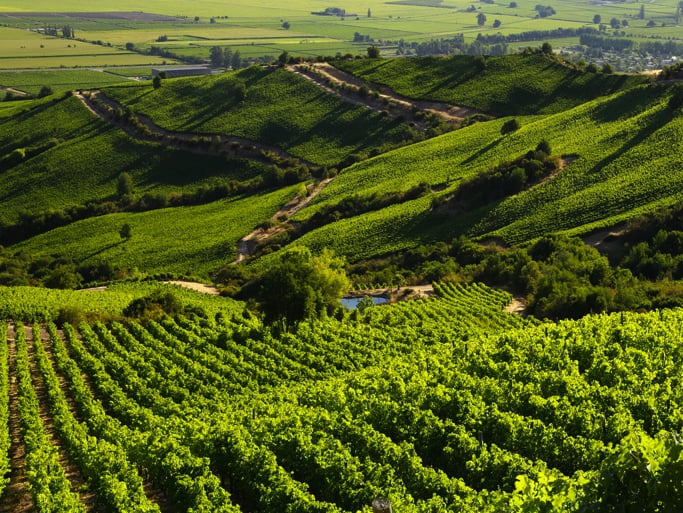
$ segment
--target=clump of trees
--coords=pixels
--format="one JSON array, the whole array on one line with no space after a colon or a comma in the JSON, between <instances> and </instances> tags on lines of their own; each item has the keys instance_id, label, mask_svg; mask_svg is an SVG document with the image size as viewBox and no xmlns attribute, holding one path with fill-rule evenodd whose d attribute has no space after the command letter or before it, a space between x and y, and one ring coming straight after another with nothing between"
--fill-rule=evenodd
<instances>
[{"instance_id":1,"label":"clump of trees","mask_svg":"<svg viewBox=\"0 0 683 513\"><path fill-rule=\"evenodd\" d=\"M379 210L388 206L416 199L425 195L432 191L428 183L421 183L405 191L399 191L377 192L370 194L363 195L357 194L343 199L337 203L323 206L301 227L301 231L308 231L328 223L337 221L341 219L356 216L369 211Z\"/></svg>"},{"instance_id":2,"label":"clump of trees","mask_svg":"<svg viewBox=\"0 0 683 513\"><path fill-rule=\"evenodd\" d=\"M123 313L126 317L140 318L159 319L166 315L175 315L182 314L185 309L181 301L170 291L157 291L145 297L135 299L124 308Z\"/></svg>"},{"instance_id":3,"label":"clump of trees","mask_svg":"<svg viewBox=\"0 0 683 513\"><path fill-rule=\"evenodd\" d=\"M534 8L537 12L539 17L544 18L544 17L548 17L556 14L556 13L555 9L551 6L544 6L540 4L537 4Z\"/></svg>"},{"instance_id":4,"label":"clump of trees","mask_svg":"<svg viewBox=\"0 0 683 513\"><path fill-rule=\"evenodd\" d=\"M539 143L535 149L512 161L501 163L487 172L483 173L472 179L463 183L448 202L450 208L469 209L516 193L536 183L559 168L561 161L560 157L551 155L551 148L548 142L544 140Z\"/></svg>"},{"instance_id":5,"label":"clump of trees","mask_svg":"<svg viewBox=\"0 0 683 513\"><path fill-rule=\"evenodd\" d=\"M294 247L284 251L277 261L256 281L245 289L254 292L267 323L277 324L286 329L296 327L301 321L332 313L341 307L339 301L343 293L349 289L350 283L344 271L344 260L335 256L331 250L325 249L320 255L314 256L307 247Z\"/></svg>"},{"instance_id":6,"label":"clump of trees","mask_svg":"<svg viewBox=\"0 0 683 513\"><path fill-rule=\"evenodd\" d=\"M0 246L0 285L13 286L44 286L49 288L70 289L80 288L87 284L100 283L130 277L131 271L114 267L110 262L101 262L79 263L69 258L55 256L21 252L13 252Z\"/></svg>"}]
</instances>

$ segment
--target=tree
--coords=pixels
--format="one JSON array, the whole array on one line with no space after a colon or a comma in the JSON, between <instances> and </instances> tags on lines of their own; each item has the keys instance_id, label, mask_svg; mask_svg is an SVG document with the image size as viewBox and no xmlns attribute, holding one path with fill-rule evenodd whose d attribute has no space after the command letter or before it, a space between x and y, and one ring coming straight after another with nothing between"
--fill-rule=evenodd
<instances>
[{"instance_id":1,"label":"tree","mask_svg":"<svg viewBox=\"0 0 683 513\"><path fill-rule=\"evenodd\" d=\"M278 58L278 62L283 66L287 64L289 60L289 55L287 51L286 50L282 52Z\"/></svg>"},{"instance_id":2,"label":"tree","mask_svg":"<svg viewBox=\"0 0 683 513\"><path fill-rule=\"evenodd\" d=\"M210 51L210 59L212 68L217 68L222 66L224 62L224 54L223 49L219 46L213 46Z\"/></svg>"},{"instance_id":3,"label":"tree","mask_svg":"<svg viewBox=\"0 0 683 513\"><path fill-rule=\"evenodd\" d=\"M123 240L129 240L132 236L132 227L127 223L123 225L119 231L119 234Z\"/></svg>"},{"instance_id":4,"label":"tree","mask_svg":"<svg viewBox=\"0 0 683 513\"><path fill-rule=\"evenodd\" d=\"M542 44L541 51L542 53L547 55L551 55L553 54L553 50L551 45L549 42L545 42Z\"/></svg>"},{"instance_id":5,"label":"tree","mask_svg":"<svg viewBox=\"0 0 683 513\"><path fill-rule=\"evenodd\" d=\"M289 30L291 25L290 24L288 21L284 21L282 24L282 28L286 29L284 30Z\"/></svg>"},{"instance_id":6,"label":"tree","mask_svg":"<svg viewBox=\"0 0 683 513\"><path fill-rule=\"evenodd\" d=\"M38 95L39 98L42 98L50 95L53 94L53 90L48 86L42 86L42 87Z\"/></svg>"},{"instance_id":7,"label":"tree","mask_svg":"<svg viewBox=\"0 0 683 513\"><path fill-rule=\"evenodd\" d=\"M371 10L372 9L368 8L367 15L368 18L372 17L371 16Z\"/></svg>"},{"instance_id":8,"label":"tree","mask_svg":"<svg viewBox=\"0 0 683 513\"><path fill-rule=\"evenodd\" d=\"M199 22L200 18L199 16L195 16L194 19L195 23Z\"/></svg>"},{"instance_id":9,"label":"tree","mask_svg":"<svg viewBox=\"0 0 683 513\"><path fill-rule=\"evenodd\" d=\"M595 14L593 18L593 23L596 24L600 24L601 22L601 15L599 14Z\"/></svg>"},{"instance_id":10,"label":"tree","mask_svg":"<svg viewBox=\"0 0 683 513\"><path fill-rule=\"evenodd\" d=\"M133 183L132 178L130 174L126 172L122 172L119 176L117 182L117 193L119 197L133 194Z\"/></svg>"},{"instance_id":11,"label":"tree","mask_svg":"<svg viewBox=\"0 0 683 513\"><path fill-rule=\"evenodd\" d=\"M329 314L340 307L339 300L350 284L343 269L344 260L334 256L333 251L325 249L320 256L313 256L307 247L294 247L285 251L277 262L269 268L259 281L257 296L267 323L281 322L286 326L295 326L304 319L313 318L325 313Z\"/></svg>"},{"instance_id":12,"label":"tree","mask_svg":"<svg viewBox=\"0 0 683 513\"><path fill-rule=\"evenodd\" d=\"M504 135L515 131L519 129L520 125L517 119L512 119L507 121L502 125L501 130L501 134Z\"/></svg>"},{"instance_id":13,"label":"tree","mask_svg":"<svg viewBox=\"0 0 683 513\"><path fill-rule=\"evenodd\" d=\"M643 19L645 18L645 13L644 6L642 3L640 9L639 13L638 18L642 20Z\"/></svg>"},{"instance_id":14,"label":"tree","mask_svg":"<svg viewBox=\"0 0 683 513\"><path fill-rule=\"evenodd\" d=\"M241 56L239 50L237 50L233 53L231 61L231 65L233 69L238 69L242 67L242 61Z\"/></svg>"},{"instance_id":15,"label":"tree","mask_svg":"<svg viewBox=\"0 0 683 513\"><path fill-rule=\"evenodd\" d=\"M596 73L598 72L598 68L596 64L595 63L591 63L586 66L586 71L592 73Z\"/></svg>"},{"instance_id":16,"label":"tree","mask_svg":"<svg viewBox=\"0 0 683 513\"><path fill-rule=\"evenodd\" d=\"M602 72L606 74L612 74L614 70L610 64L610 63L607 62L603 64L602 68Z\"/></svg>"},{"instance_id":17,"label":"tree","mask_svg":"<svg viewBox=\"0 0 683 513\"><path fill-rule=\"evenodd\" d=\"M621 23L617 18L613 17L610 21L610 24L611 28L615 29L619 29L621 27Z\"/></svg>"},{"instance_id":18,"label":"tree","mask_svg":"<svg viewBox=\"0 0 683 513\"><path fill-rule=\"evenodd\" d=\"M493 23L493 28L497 28L501 26L501 21L499 19L495 19Z\"/></svg>"},{"instance_id":19,"label":"tree","mask_svg":"<svg viewBox=\"0 0 683 513\"><path fill-rule=\"evenodd\" d=\"M227 46L224 50L224 58L223 65L226 67L230 67L232 64L232 59L233 55L232 50L228 47Z\"/></svg>"},{"instance_id":20,"label":"tree","mask_svg":"<svg viewBox=\"0 0 683 513\"><path fill-rule=\"evenodd\" d=\"M125 46L126 50L129 51L134 51L135 46L133 42L127 42Z\"/></svg>"},{"instance_id":21,"label":"tree","mask_svg":"<svg viewBox=\"0 0 683 513\"><path fill-rule=\"evenodd\" d=\"M161 86L161 79L160 75L158 75L154 77L152 82L154 90L155 89L159 89Z\"/></svg>"},{"instance_id":22,"label":"tree","mask_svg":"<svg viewBox=\"0 0 683 513\"><path fill-rule=\"evenodd\" d=\"M486 22L487 18L485 14L480 12L477 16L477 22L479 26L484 26L484 25Z\"/></svg>"},{"instance_id":23,"label":"tree","mask_svg":"<svg viewBox=\"0 0 683 513\"><path fill-rule=\"evenodd\" d=\"M516 1L513 1L509 3L509 8L517 8L518 5Z\"/></svg>"},{"instance_id":24,"label":"tree","mask_svg":"<svg viewBox=\"0 0 683 513\"><path fill-rule=\"evenodd\" d=\"M367 48L367 54L369 58L379 58L380 56L380 52L378 47L373 45Z\"/></svg>"},{"instance_id":25,"label":"tree","mask_svg":"<svg viewBox=\"0 0 683 513\"><path fill-rule=\"evenodd\" d=\"M63 264L56 267L45 277L43 282L46 287L60 289L75 289L81 287L83 280L82 276L77 272L75 270L73 264Z\"/></svg>"},{"instance_id":26,"label":"tree","mask_svg":"<svg viewBox=\"0 0 683 513\"><path fill-rule=\"evenodd\" d=\"M537 153L538 152L542 152L549 156L550 155L551 155L552 150L550 145L548 141L544 139L539 142L539 143L536 148Z\"/></svg>"}]
</instances>

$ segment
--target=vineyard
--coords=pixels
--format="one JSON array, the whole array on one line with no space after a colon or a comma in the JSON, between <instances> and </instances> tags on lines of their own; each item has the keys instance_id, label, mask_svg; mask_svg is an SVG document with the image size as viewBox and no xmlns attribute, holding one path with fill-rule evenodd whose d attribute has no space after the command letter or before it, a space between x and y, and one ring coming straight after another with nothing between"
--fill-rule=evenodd
<instances>
[{"instance_id":1,"label":"vineyard","mask_svg":"<svg viewBox=\"0 0 683 513\"><path fill-rule=\"evenodd\" d=\"M350 154L376 152L410 142L418 136L416 131L379 113L348 103L323 92L320 88L298 76L280 69L251 68L213 77L203 77L193 80L170 80L157 90L149 91L149 84L127 84L103 89L106 95L140 113L148 116L165 129L203 134L207 133L241 137L282 148L294 155L322 165L336 166Z\"/></svg>"},{"instance_id":2,"label":"vineyard","mask_svg":"<svg viewBox=\"0 0 683 513\"><path fill-rule=\"evenodd\" d=\"M511 296L484 285L436 285L438 297L352 312L340 320L329 318L301 325L297 332L277 334L234 303L215 316L165 317L157 321L97 322L73 326L2 324L7 344L0 345L0 425L0 467L4 472L2 510L71 511L342 512L369 511L372 500L387 496L395 511L616 511L680 511L681 447L677 433L683 428L680 337L683 315L678 311L587 317L579 321L541 324L502 312Z\"/></svg>"},{"instance_id":3,"label":"vineyard","mask_svg":"<svg viewBox=\"0 0 683 513\"><path fill-rule=\"evenodd\" d=\"M336 63L340 68L367 80L389 86L397 92L412 98L429 99L470 106L495 115L551 114L563 111L603 95L625 89L647 81L645 76L608 75L589 73L581 74L559 63L541 56L510 55L501 57L476 58L472 56L430 57L411 59L389 59L378 62L367 60L343 61Z\"/></svg>"}]
</instances>

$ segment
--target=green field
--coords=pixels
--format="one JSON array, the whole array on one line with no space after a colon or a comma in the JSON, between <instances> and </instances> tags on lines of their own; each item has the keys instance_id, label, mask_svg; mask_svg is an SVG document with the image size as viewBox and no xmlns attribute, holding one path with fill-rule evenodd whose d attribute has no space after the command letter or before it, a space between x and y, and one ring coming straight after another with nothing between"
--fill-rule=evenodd
<instances>
[{"instance_id":1,"label":"green field","mask_svg":"<svg viewBox=\"0 0 683 513\"><path fill-rule=\"evenodd\" d=\"M198 79L184 79L170 80L157 90L151 90L149 85L129 85L104 89L105 94L137 112L149 116L160 126L170 130L238 136L280 147L295 155L321 165L334 166L352 153L368 153L374 149L408 142L416 135L414 130L368 109L350 104L331 96L306 80L283 70L271 70L253 67L234 73Z\"/></svg>"},{"instance_id":2,"label":"green field","mask_svg":"<svg viewBox=\"0 0 683 513\"><path fill-rule=\"evenodd\" d=\"M584 233L599 227L610 226L635 215L675 204L681 200L681 176L666 171L681 164L679 155L671 153L668 145L682 136L683 120L667 111L668 91L663 88L639 87L603 100L596 100L566 112L543 118L521 118L522 129L507 136L500 136L499 130L503 120L482 124L386 154L348 169L309 206L297 215L304 220L326 203L331 205L357 193L367 194L408 189L423 181L433 186L446 184L455 189L460 180L489 169L492 163L523 154L543 139L548 140L557 154L574 156L575 160L554 179L492 205L460 215L441 215L431 212L429 197L333 223L305 235L298 243L320 248L331 244L339 252L351 258L364 258L410 247L417 241L448 240L461 234L484 237L497 237L508 243L518 243L536 238L549 229Z\"/></svg>"},{"instance_id":3,"label":"green field","mask_svg":"<svg viewBox=\"0 0 683 513\"><path fill-rule=\"evenodd\" d=\"M183 276L199 276L205 279L220 266L228 264L236 258L237 241L270 217L295 194L298 185L271 192L248 197L217 201L206 205L155 210L147 212L114 214L80 221L63 228L56 229L15 246L17 250L40 252L49 247L60 247L59 252L70 255L78 261L89 262L106 261L123 268L137 268L146 273L166 273ZM124 224L131 225L133 236L128 240L123 241L118 232Z\"/></svg>"},{"instance_id":4,"label":"green field","mask_svg":"<svg viewBox=\"0 0 683 513\"><path fill-rule=\"evenodd\" d=\"M155 64L161 63L164 59L152 56L147 56L125 51L120 48L43 35L28 31L4 27L0 27L0 69L15 69L120 66L130 65Z\"/></svg>"},{"instance_id":5,"label":"green field","mask_svg":"<svg viewBox=\"0 0 683 513\"><path fill-rule=\"evenodd\" d=\"M490 58L484 71L474 69L473 58L345 62L346 69L394 69L387 82L400 90L399 73L403 69L406 83L422 83L413 79L419 63L440 72L420 90L435 89L435 83L450 83L447 77L462 76L460 85L440 91L444 98L476 98L477 106L538 113L518 118L522 129L504 136L500 132L508 117L478 124L385 153L387 144L396 143L395 134L409 133L406 126L342 102L286 71L254 68L208 78L166 80L158 91L141 83L106 88L106 94L171 130L241 136L275 146L318 163L332 165L353 153L369 153L375 147L380 154L346 169L305 208L295 215L296 221L306 221L319 211L351 197L403 192L424 183L438 191L421 198L335 222L316 229L294 242L320 249L328 245L354 261L437 240L448 241L461 234L477 237L496 237L510 244L532 240L552 229L579 234L678 202L681 181L666 170L679 164L679 156L670 152L671 142L680 139L681 121L666 108L671 94L667 88L650 85L635 86L642 78L578 72L538 56ZM124 170L131 173L137 194L187 192L236 180L244 180L265 173L258 165L235 161L226 165L220 157L198 156L133 140L93 117L73 98L55 103L45 99L19 117L10 109L2 122L8 134L0 149L7 156L18 147L37 148L56 137L65 140L0 175L0 184L6 193L1 214L5 223L16 223L21 212L32 214L115 198L117 176ZM505 199L456 216L431 211L432 199L453 193L461 182L488 170L496 163L516 158L534 148L542 138L548 140L554 153L570 159L559 176ZM97 250L81 238L99 230L113 240L118 236L116 227L140 216L145 236L153 240L156 213L120 214L81 222L26 242L21 246L37 251L42 245L79 260ZM185 264L153 261L152 252L128 258L123 243L110 250L114 261L137 266L145 272L166 269L187 272ZM263 213L238 226L233 243L269 215ZM200 263L203 276L210 271L216 252L211 252ZM150 245L154 250L168 241L165 235ZM231 260L235 249L221 246ZM107 247L107 242L97 239L96 247ZM622 88L611 96L590 99ZM244 87L243 100L234 95ZM212 212L213 206L194 207ZM506 75L513 68L518 79ZM63 238L74 243L56 245ZM95 161L97 173L89 172ZM277 210L271 202L266 211ZM73 173L60 173L67 166Z\"/></svg>"},{"instance_id":6,"label":"green field","mask_svg":"<svg viewBox=\"0 0 683 513\"><path fill-rule=\"evenodd\" d=\"M89 496L114 509L159 512L168 500L179 511L207 510L235 513L255 508L266 513L277 513L286 505L303 512L372 511L371 503L382 496L396 509L406 513L460 511L464 513L522 512L540 507L549 512L614 509L604 506L606 497L636 510L651 511L656 503L669 512L681 508L678 432L683 426L678 383L681 378L680 332L683 322L680 309L638 314L592 315L578 321L536 323L501 311L511 295L477 283L469 285L443 283L435 285L436 298L367 309L360 315L343 315L303 324L296 333L275 334L238 303L221 299L205 302L183 293L181 303L195 308L190 314L144 320L79 323L78 327L5 322L0 329L7 342L2 347L0 393L3 449L0 465L10 469L9 446L13 432L25 439L28 490L48 489L40 496L80 509ZM90 299L111 315L122 309L123 300L151 292L150 284L96 293L73 293L72 303ZM59 460L60 451L71 455L71 472L85 477L79 488L72 487L65 475L69 460ZM54 294L32 299L49 319ZM7 297L26 297L26 289L0 289L0 306ZM13 431L7 419L19 410L23 423ZM155 485L155 495L144 494L145 482ZM44 425L55 422L49 438Z\"/></svg>"},{"instance_id":7,"label":"green field","mask_svg":"<svg viewBox=\"0 0 683 513\"><path fill-rule=\"evenodd\" d=\"M32 214L79 205L92 201L99 202L115 198L117 177L124 171L131 175L136 194L190 192L200 188L225 184L231 180L245 180L265 172L262 164L208 155L199 155L134 140L95 117L74 97L54 103L44 99L17 116L0 119L3 135L0 145L0 157L6 156L18 149L39 149L38 153L0 174L0 181L3 193L0 205L0 222L14 224L22 214Z\"/></svg>"},{"instance_id":8,"label":"green field","mask_svg":"<svg viewBox=\"0 0 683 513\"><path fill-rule=\"evenodd\" d=\"M469 106L496 115L512 115L560 112L596 97L647 81L645 76L610 75L579 72L552 60L539 56L512 55L503 58L495 57L486 58L484 63L470 56L455 56L447 59L436 57L408 59L337 61L337 66L366 80L388 85L395 91L408 97L428 99Z\"/></svg>"},{"instance_id":9,"label":"green field","mask_svg":"<svg viewBox=\"0 0 683 513\"><path fill-rule=\"evenodd\" d=\"M137 2L104 0L95 9L132 12L49 16L55 2L36 0L27 16L1 14L28 8L18 0L6 0L0 8L0 48L0 86L35 94L48 85L55 95L0 102L0 467L0 511L184 513L372 513L384 497L396 513L677 513L682 511L683 374L683 84L648 76L593 72L533 50L515 55L335 60L331 64L355 75L353 83L320 87L293 71L318 75L330 66L251 66L209 76L135 81L165 59L144 54L154 46L202 60L213 46L227 46L248 58L364 52L371 41L353 42L354 32L393 41L381 47L385 55L434 38L538 30L592 25L593 13L630 21L623 37L644 32L649 21L658 20L657 33L676 36L674 0L594 4L564 0L548 18L537 17L531 0L498 3L434 0L337 4L354 14L342 18L310 14L331 6L314 0L211 3L205 0L148 0L142 14ZM223 296L209 296L152 281L174 279L213 283ZM43 36L31 30L73 23L77 36L100 44ZM373 306L374 298L363 297L352 312L337 302L348 290L383 296L389 304ZM101 71L108 59L131 59L131 66ZM60 11L83 11L82 1L63 0ZM92 60L94 70L61 68ZM440 102L468 106L468 117ZM475 23L478 11L488 18L482 28ZM576 42L565 36L552 46Z\"/></svg>"},{"instance_id":10,"label":"green field","mask_svg":"<svg viewBox=\"0 0 683 513\"><path fill-rule=\"evenodd\" d=\"M302 0L286 5L264 1L257 4L238 2L225 7L211 3L177 0L169 3L155 1L145 5L145 13L161 14L166 17L147 17L139 14L119 16L90 12L79 17L47 14L56 11L54 6L39 2L27 12L26 6L6 3L0 7L0 12L23 12L25 15L0 17L9 27L39 29L49 25L75 27L76 37L86 41L101 42L106 46L87 52L99 58L85 58L78 50L98 45L44 37L34 33L4 28L0 31L0 69L16 67L10 57L18 54L28 56L27 67L40 67L156 64L161 61L145 55L106 56L107 45L112 45L111 51L122 51L127 43L133 43L138 50L148 51L153 45L186 58L208 59L210 45L235 46L247 58L274 58L285 49L295 56L312 57L341 53L364 54L367 44L351 44L356 33L369 37L383 48L383 55L394 55L397 41L418 42L463 35L470 43L480 34L515 34L523 32L594 26L592 17L598 13L608 27L612 17L629 25L620 28L626 38L639 36L682 39L675 0L666 0L646 5L644 18L640 20L640 4L635 2L590 4L576 0L564 0L560 6L555 5L556 14L540 18L535 8L537 4L528 0L519 0L516 8L509 8L509 2L476 4L474 12L467 12L473 4L464 0L440 2L379 2L375 0L362 4L355 1L344 5L347 17L312 15L330 6L310 0ZM133 2L97 5L94 10L106 12L142 10ZM59 6L59 12L83 12L83 8L77 0ZM56 45L47 59L34 48L39 41L48 48ZM485 24L478 25L477 16L480 12L486 16ZM513 42L510 48L527 47ZM156 42L162 36L169 38L164 42ZM285 21L290 24L288 29L282 28ZM653 21L654 27L646 26Z\"/></svg>"},{"instance_id":11,"label":"green field","mask_svg":"<svg viewBox=\"0 0 683 513\"><path fill-rule=\"evenodd\" d=\"M126 81L123 78L112 74L87 70L70 70L66 71L26 71L18 72L0 71L0 86L19 90L36 96L43 86L48 86L55 93L70 91L78 88L93 89Z\"/></svg>"}]
</instances>

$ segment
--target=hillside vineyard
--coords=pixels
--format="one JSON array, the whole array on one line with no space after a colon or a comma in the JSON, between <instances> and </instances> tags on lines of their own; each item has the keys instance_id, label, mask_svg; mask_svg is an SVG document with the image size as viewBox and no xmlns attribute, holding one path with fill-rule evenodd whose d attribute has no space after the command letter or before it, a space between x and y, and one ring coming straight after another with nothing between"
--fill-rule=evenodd
<instances>
[{"instance_id":1,"label":"hillside vineyard","mask_svg":"<svg viewBox=\"0 0 683 513\"><path fill-rule=\"evenodd\" d=\"M681 313L676 311L595 316L555 324L524 321L501 310L511 297L477 284L437 286L440 297L367 310L354 321L325 321L302 325L298 333L273 338L269 329L233 310L212 318L165 317L158 322L65 325L63 332L50 323L44 328L13 322L4 324L0 374L3 468L22 464L25 483L37 511L83 511L85 497L74 484L74 472L86 483L96 502L113 511L165 511L172 502L172 511L368 511L373 498L388 497L396 511L530 511L531 504L546 504L559 512L591 507L601 511L616 511L604 497L620 498L624 484L632 486L631 500L647 510L676 511L682 505L679 490L681 407ZM24 445L24 461L9 461L7 448L16 444ZM4 491L4 504L11 504L10 488L16 487L14 472ZM642 463L634 467L627 455Z\"/></svg>"}]
</instances>

